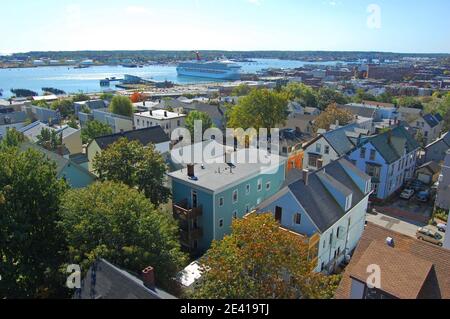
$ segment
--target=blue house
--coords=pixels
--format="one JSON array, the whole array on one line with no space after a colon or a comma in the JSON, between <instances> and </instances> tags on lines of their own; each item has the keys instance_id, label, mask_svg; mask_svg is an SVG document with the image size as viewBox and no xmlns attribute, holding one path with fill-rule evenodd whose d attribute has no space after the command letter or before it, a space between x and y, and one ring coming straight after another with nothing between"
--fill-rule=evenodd
<instances>
[{"instance_id":1,"label":"blue house","mask_svg":"<svg viewBox=\"0 0 450 319\"><path fill-rule=\"evenodd\" d=\"M53 161L56 165L56 171L58 179L64 179L70 187L76 189L80 188L84 188L95 182L96 176L90 173L88 170L72 161L51 151L49 151L35 144L26 142L22 144L21 149L24 151L31 148L40 152L50 161Z\"/></svg>"},{"instance_id":2,"label":"blue house","mask_svg":"<svg viewBox=\"0 0 450 319\"><path fill-rule=\"evenodd\" d=\"M291 171L287 177L284 187L275 195L258 206L257 213L272 213L283 228L295 233L302 235L309 244L310 251L309 256L311 261L315 266L315 271L330 273L356 248L364 230L368 201L371 190L371 178L360 171L346 159L342 158L312 173L305 170L301 172L297 170Z\"/></svg>"},{"instance_id":3,"label":"blue house","mask_svg":"<svg viewBox=\"0 0 450 319\"><path fill-rule=\"evenodd\" d=\"M406 181L413 179L420 146L417 142L408 132L403 126L400 126L381 134L360 140L359 144L354 150L349 153L348 158L362 171L372 177L372 182L373 196L380 200L384 200L388 198L400 189Z\"/></svg>"},{"instance_id":4,"label":"blue house","mask_svg":"<svg viewBox=\"0 0 450 319\"><path fill-rule=\"evenodd\" d=\"M233 219L243 217L257 207L261 202L277 193L285 179L285 169L286 159L277 155L269 154L264 155L265 159L272 164L264 164L262 160L254 163L248 161L244 163L235 160L241 156L248 154L248 150L241 150L225 156L229 160L224 160L224 156L221 156L216 163L208 163L192 165L188 165L187 169L182 169L169 174L172 183L173 207L174 217L180 221L182 245L193 254L198 254L206 251L210 246L213 240L221 240L226 235L230 233Z\"/></svg>"}]
</instances>

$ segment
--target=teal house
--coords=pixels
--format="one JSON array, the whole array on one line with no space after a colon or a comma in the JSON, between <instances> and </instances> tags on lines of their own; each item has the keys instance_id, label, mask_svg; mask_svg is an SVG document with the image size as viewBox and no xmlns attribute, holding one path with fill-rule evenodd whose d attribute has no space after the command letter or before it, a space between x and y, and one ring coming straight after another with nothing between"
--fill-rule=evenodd
<instances>
[{"instance_id":1,"label":"teal house","mask_svg":"<svg viewBox=\"0 0 450 319\"><path fill-rule=\"evenodd\" d=\"M180 222L181 232L181 241L183 246L194 255L201 254L209 248L213 240L221 240L226 235L230 233L233 219L243 217L254 209L266 199L277 193L284 183L286 159L272 154L264 155L264 161L250 161L244 162L236 160L239 154L249 153L247 149L226 155L230 160L223 160L219 163L189 165L185 168L169 174L172 183L173 205L174 217Z\"/></svg>"},{"instance_id":2,"label":"teal house","mask_svg":"<svg viewBox=\"0 0 450 319\"><path fill-rule=\"evenodd\" d=\"M31 148L40 152L50 161L56 162L56 167L57 177L65 180L70 187L75 189L80 188L86 187L95 182L96 176L91 173L83 167L77 164L73 161L58 154L47 150L35 144L29 143L27 142L22 144L21 149L24 151Z\"/></svg>"}]
</instances>

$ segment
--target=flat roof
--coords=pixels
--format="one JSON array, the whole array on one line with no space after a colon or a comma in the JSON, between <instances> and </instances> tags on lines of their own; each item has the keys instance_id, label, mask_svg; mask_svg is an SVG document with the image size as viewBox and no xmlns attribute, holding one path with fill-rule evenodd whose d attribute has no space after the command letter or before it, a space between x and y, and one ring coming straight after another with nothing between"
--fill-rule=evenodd
<instances>
[{"instance_id":1,"label":"flat roof","mask_svg":"<svg viewBox=\"0 0 450 319\"><path fill-rule=\"evenodd\" d=\"M169 119L173 119L183 117L187 117L185 116L187 115L183 114L162 110L155 110L151 111L148 111L139 113L135 113L135 116L139 116L146 117L159 120Z\"/></svg>"},{"instance_id":2,"label":"flat roof","mask_svg":"<svg viewBox=\"0 0 450 319\"><path fill-rule=\"evenodd\" d=\"M231 163L234 165L231 166L223 161L223 157L218 157L216 161L220 163L207 163L194 165L194 173L197 180L192 180L187 174L187 169L183 169L167 174L173 178L203 188L213 191L219 190L237 182L242 181L260 174L274 174L278 172L281 164L286 162L287 158L272 154L265 151L254 149L252 150L244 149L232 153Z\"/></svg>"}]
</instances>

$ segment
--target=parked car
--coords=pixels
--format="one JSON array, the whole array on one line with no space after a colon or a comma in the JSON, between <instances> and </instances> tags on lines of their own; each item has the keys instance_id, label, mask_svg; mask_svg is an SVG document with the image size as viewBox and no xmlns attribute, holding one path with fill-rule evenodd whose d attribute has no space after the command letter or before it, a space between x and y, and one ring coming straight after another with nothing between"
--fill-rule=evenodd
<instances>
[{"instance_id":1,"label":"parked car","mask_svg":"<svg viewBox=\"0 0 450 319\"><path fill-rule=\"evenodd\" d=\"M422 191L426 189L426 184L419 180L414 180L409 184L407 188L409 189L413 189L415 192L419 192Z\"/></svg>"},{"instance_id":2,"label":"parked car","mask_svg":"<svg viewBox=\"0 0 450 319\"><path fill-rule=\"evenodd\" d=\"M419 192L416 196L416 198L418 201L426 203L427 202L430 200L430 192L428 191L423 191Z\"/></svg>"},{"instance_id":3,"label":"parked car","mask_svg":"<svg viewBox=\"0 0 450 319\"><path fill-rule=\"evenodd\" d=\"M447 228L447 224L441 223L437 224L437 226L438 230L445 233Z\"/></svg>"},{"instance_id":4,"label":"parked car","mask_svg":"<svg viewBox=\"0 0 450 319\"><path fill-rule=\"evenodd\" d=\"M442 241L443 237L438 232L434 232L426 228L419 228L416 233L416 235L417 239L425 241L439 246L443 246L443 242Z\"/></svg>"},{"instance_id":5,"label":"parked car","mask_svg":"<svg viewBox=\"0 0 450 319\"><path fill-rule=\"evenodd\" d=\"M414 196L415 192L413 189L406 189L400 194L400 198L408 200L410 199Z\"/></svg>"}]
</instances>

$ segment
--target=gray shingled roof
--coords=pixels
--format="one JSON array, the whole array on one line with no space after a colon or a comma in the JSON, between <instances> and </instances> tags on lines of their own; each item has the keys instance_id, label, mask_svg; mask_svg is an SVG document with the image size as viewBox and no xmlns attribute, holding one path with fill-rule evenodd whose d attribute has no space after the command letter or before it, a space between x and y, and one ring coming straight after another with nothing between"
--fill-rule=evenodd
<instances>
[{"instance_id":1,"label":"gray shingled roof","mask_svg":"<svg viewBox=\"0 0 450 319\"><path fill-rule=\"evenodd\" d=\"M364 141L366 142L370 142L378 151L385 160L390 164L395 162L405 155L404 151L406 147L406 153L409 153L421 147L416 140L408 133L404 127L400 126L389 131L371 138Z\"/></svg>"},{"instance_id":2,"label":"gray shingled roof","mask_svg":"<svg viewBox=\"0 0 450 319\"><path fill-rule=\"evenodd\" d=\"M101 149L106 149L110 145L116 142L121 138L126 138L130 141L139 141L142 145L146 146L151 143L156 145L161 143L170 142L170 138L168 136L160 126L156 126L152 127L146 128L130 131L99 137L98 136L95 140Z\"/></svg>"},{"instance_id":3,"label":"gray shingled roof","mask_svg":"<svg viewBox=\"0 0 450 319\"><path fill-rule=\"evenodd\" d=\"M143 281L103 259L100 259L94 266L90 268L84 280L83 280L80 294L75 296L76 299L177 299L172 295L168 294L168 293L157 288L153 289L147 288L143 283Z\"/></svg>"},{"instance_id":4,"label":"gray shingled roof","mask_svg":"<svg viewBox=\"0 0 450 319\"><path fill-rule=\"evenodd\" d=\"M355 124L351 124L338 129L326 132L323 136L338 154L339 156L343 156L354 148L355 146L350 140L347 135L346 131L352 131L356 126Z\"/></svg>"},{"instance_id":5,"label":"gray shingled roof","mask_svg":"<svg viewBox=\"0 0 450 319\"><path fill-rule=\"evenodd\" d=\"M358 169L345 159L343 158L329 164L321 170L310 174L308 180L307 186L302 179L297 179L286 177L291 183L287 186L291 192L293 194L317 227L323 233L333 225L347 213L338 203L323 184L320 178L325 178L333 183L336 188L345 190L346 195L352 193L352 208L356 206L365 196L344 169L343 166L344 165L357 173ZM294 172L294 177L301 177L300 172ZM370 177L364 175L369 181Z\"/></svg>"}]
</instances>

